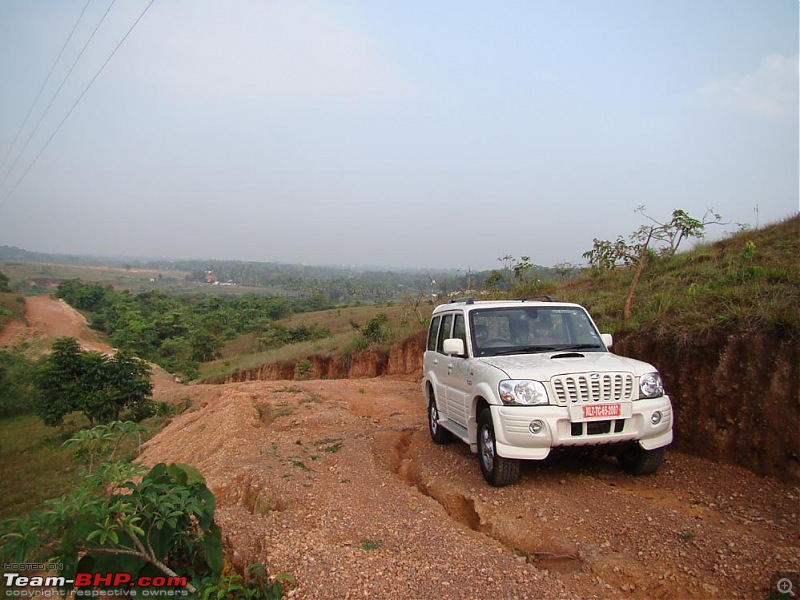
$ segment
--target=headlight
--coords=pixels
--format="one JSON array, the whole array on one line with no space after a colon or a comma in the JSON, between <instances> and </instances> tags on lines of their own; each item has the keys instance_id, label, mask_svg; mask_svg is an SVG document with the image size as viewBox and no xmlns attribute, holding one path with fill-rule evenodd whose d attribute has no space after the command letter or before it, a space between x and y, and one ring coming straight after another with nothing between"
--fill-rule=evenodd
<instances>
[{"instance_id":1,"label":"headlight","mask_svg":"<svg viewBox=\"0 0 800 600\"><path fill-rule=\"evenodd\" d=\"M548 398L546 390L543 384L539 381L527 380L505 380L500 382L499 387L499 395L502 401L507 404L532 405L544 405L548 404Z\"/></svg>"},{"instance_id":2,"label":"headlight","mask_svg":"<svg viewBox=\"0 0 800 600\"><path fill-rule=\"evenodd\" d=\"M640 379L640 398L653 398L661 396L664 394L664 389L662 381L658 373L656 372L644 374Z\"/></svg>"}]
</instances>

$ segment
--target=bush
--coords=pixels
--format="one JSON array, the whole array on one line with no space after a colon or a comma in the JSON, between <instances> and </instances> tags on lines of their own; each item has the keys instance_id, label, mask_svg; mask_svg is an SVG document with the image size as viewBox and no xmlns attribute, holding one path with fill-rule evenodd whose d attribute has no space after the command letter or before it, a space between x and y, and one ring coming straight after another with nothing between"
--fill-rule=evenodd
<instances>
[{"instance_id":1,"label":"bush","mask_svg":"<svg viewBox=\"0 0 800 600\"><path fill-rule=\"evenodd\" d=\"M215 500L198 470L186 465L158 463L135 484L135 479L142 474L142 468L127 462L104 463L97 472L88 476L75 492L63 498L47 501L45 510L20 519L12 519L2 524L0 539L0 553L5 563L51 562L66 565L59 575L73 580L76 573L97 573L118 572L130 574L132 582L142 576L186 576L189 582L221 574L223 563L220 528L214 523ZM185 588L192 594L197 590L190 582Z\"/></svg>"},{"instance_id":2,"label":"bush","mask_svg":"<svg viewBox=\"0 0 800 600\"><path fill-rule=\"evenodd\" d=\"M20 353L0 351L0 417L11 416L31 412L32 399L35 393L34 381L36 369L36 364Z\"/></svg>"}]
</instances>

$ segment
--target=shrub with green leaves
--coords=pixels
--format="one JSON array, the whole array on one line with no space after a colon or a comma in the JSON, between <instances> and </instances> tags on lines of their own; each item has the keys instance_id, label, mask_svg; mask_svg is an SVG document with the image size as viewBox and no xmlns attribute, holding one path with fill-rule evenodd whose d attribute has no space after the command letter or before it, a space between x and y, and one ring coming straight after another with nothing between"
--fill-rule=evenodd
<instances>
[{"instance_id":1,"label":"shrub with green leaves","mask_svg":"<svg viewBox=\"0 0 800 600\"><path fill-rule=\"evenodd\" d=\"M7 520L0 529L0 555L6 563L41 562L52 561L66 566L59 574L70 580L77 573L125 572L131 575L133 581L142 576L183 576L195 583L206 577L218 577L224 567L220 529L214 521L215 500L198 470L186 465L159 463L135 482L144 469L131 463L120 461L104 463L72 493L63 498L47 501L45 509L27 517ZM193 593L197 590L191 582L186 589Z\"/></svg>"},{"instance_id":2,"label":"shrub with green leaves","mask_svg":"<svg viewBox=\"0 0 800 600\"><path fill-rule=\"evenodd\" d=\"M107 461L113 461L124 439L130 437L137 441L137 453L141 443L141 434L147 429L134 421L114 421L106 425L99 425L89 429L80 430L64 443L63 446L75 448L75 458L85 460L88 464L88 469L91 473L98 457L110 452L107 457Z\"/></svg>"},{"instance_id":3,"label":"shrub with green leaves","mask_svg":"<svg viewBox=\"0 0 800 600\"><path fill-rule=\"evenodd\" d=\"M270 578L263 563L252 563L247 566L244 576L232 570L226 569L218 578L208 578L202 581L198 588L198 597L203 600L251 599L256 600L278 600L284 596L284 584L291 585L296 583L295 579L290 573L279 573L275 577Z\"/></svg>"}]
</instances>

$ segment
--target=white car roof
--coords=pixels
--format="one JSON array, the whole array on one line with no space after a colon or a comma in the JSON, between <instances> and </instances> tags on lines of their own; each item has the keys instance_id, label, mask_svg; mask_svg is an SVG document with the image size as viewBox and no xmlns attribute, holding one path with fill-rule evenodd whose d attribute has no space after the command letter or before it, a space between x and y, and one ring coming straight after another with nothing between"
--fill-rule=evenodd
<instances>
[{"instance_id":1,"label":"white car roof","mask_svg":"<svg viewBox=\"0 0 800 600\"><path fill-rule=\"evenodd\" d=\"M465 299L453 300L447 303L439 305L434 309L433 314L457 308L462 308L468 311L476 309L495 308L509 308L523 305L528 306L551 308L560 307L583 308L581 305L573 303L557 302L521 299L517 300L497 300L475 301L470 298Z\"/></svg>"}]
</instances>

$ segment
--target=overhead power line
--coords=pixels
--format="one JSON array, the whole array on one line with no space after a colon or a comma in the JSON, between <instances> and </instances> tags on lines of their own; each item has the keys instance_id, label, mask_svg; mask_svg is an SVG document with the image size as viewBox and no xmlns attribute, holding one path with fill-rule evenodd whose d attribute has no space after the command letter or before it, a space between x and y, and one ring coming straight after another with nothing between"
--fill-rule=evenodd
<instances>
[{"instance_id":1,"label":"overhead power line","mask_svg":"<svg viewBox=\"0 0 800 600\"><path fill-rule=\"evenodd\" d=\"M87 0L81 12L71 30L36 96L28 110L22 123L17 131L11 144L6 152L0 165L0 172L2 172L8 158L20 135L27 123L34 108L38 102L42 94L65 50L71 40L73 35L84 15L91 1Z\"/></svg>"},{"instance_id":2,"label":"overhead power line","mask_svg":"<svg viewBox=\"0 0 800 600\"><path fill-rule=\"evenodd\" d=\"M102 17L95 27L59 85L39 119L20 150L6 175L0 183L0 189L4 184L22 156L28 145L46 116L58 96L78 63L108 14L117 0L112 0Z\"/></svg>"},{"instance_id":3,"label":"overhead power line","mask_svg":"<svg viewBox=\"0 0 800 600\"><path fill-rule=\"evenodd\" d=\"M14 185L0 202L0 211L4 207L8 200L23 181L34 165L80 102L96 80L100 75L119 49L156 0L150 0L146 6L113 50L84 89L78 98L66 114L34 158Z\"/></svg>"}]
</instances>

